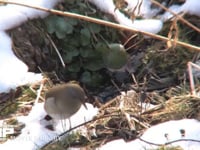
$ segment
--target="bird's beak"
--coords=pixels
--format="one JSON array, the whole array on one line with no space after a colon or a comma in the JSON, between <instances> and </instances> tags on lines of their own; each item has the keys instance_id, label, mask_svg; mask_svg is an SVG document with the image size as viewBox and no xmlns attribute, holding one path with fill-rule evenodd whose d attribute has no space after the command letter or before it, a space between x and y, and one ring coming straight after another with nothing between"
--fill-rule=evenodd
<instances>
[{"instance_id":1,"label":"bird's beak","mask_svg":"<svg viewBox=\"0 0 200 150\"><path fill-rule=\"evenodd\" d=\"M83 106L87 109L88 109L85 102L83 102Z\"/></svg>"},{"instance_id":2,"label":"bird's beak","mask_svg":"<svg viewBox=\"0 0 200 150\"><path fill-rule=\"evenodd\" d=\"M85 99L87 98L83 99L85 100L81 100L82 103L85 108L88 109L86 105Z\"/></svg>"}]
</instances>

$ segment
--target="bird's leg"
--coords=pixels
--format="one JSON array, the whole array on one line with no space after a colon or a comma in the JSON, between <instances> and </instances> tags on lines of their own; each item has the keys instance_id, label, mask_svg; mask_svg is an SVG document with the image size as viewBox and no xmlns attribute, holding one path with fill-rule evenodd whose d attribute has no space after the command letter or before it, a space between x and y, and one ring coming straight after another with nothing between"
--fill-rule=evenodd
<instances>
[{"instance_id":1,"label":"bird's leg","mask_svg":"<svg viewBox=\"0 0 200 150\"><path fill-rule=\"evenodd\" d=\"M61 122L62 127L63 131L64 132L72 128L71 126L71 122L70 118L66 118L68 119L63 119L60 120ZM69 126L67 126L67 122L66 121L68 120ZM68 127L70 128L67 128Z\"/></svg>"},{"instance_id":2,"label":"bird's leg","mask_svg":"<svg viewBox=\"0 0 200 150\"><path fill-rule=\"evenodd\" d=\"M190 85L191 95L194 95L192 96L196 95L196 92L195 87L193 74L192 69L192 67L194 67L199 70L200 70L200 66L191 62L188 62L187 67L188 65L188 70Z\"/></svg>"},{"instance_id":3,"label":"bird's leg","mask_svg":"<svg viewBox=\"0 0 200 150\"><path fill-rule=\"evenodd\" d=\"M63 131L64 133L67 129L66 124L66 119L61 119L60 122L61 120L62 129L63 127Z\"/></svg>"},{"instance_id":4,"label":"bird's leg","mask_svg":"<svg viewBox=\"0 0 200 150\"><path fill-rule=\"evenodd\" d=\"M71 119L69 118L68 117L69 125L69 129L73 128L72 127L71 123Z\"/></svg>"}]
</instances>

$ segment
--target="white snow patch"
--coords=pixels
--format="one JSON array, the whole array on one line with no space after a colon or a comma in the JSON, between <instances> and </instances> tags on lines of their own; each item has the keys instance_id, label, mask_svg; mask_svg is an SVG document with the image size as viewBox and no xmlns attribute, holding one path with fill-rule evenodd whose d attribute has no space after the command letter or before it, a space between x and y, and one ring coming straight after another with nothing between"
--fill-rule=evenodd
<instances>
[{"instance_id":1,"label":"white snow patch","mask_svg":"<svg viewBox=\"0 0 200 150\"><path fill-rule=\"evenodd\" d=\"M146 131L140 138L146 141L158 144L164 144L171 141L182 139L188 139L199 140L200 138L200 122L194 119L181 119L183 120L174 121L170 121L153 126ZM108 143L101 147L100 150L104 150L117 149L121 149L132 150L134 147L134 150L154 149L158 147L156 146L145 143L138 139L135 140L130 142L126 142L123 140L116 140ZM172 146L180 146L185 150L195 150L200 149L200 144L199 142L187 141L183 141L179 142L176 142L172 144L169 145ZM180 130L184 130L185 132L185 137L181 136ZM164 136L168 134L168 139Z\"/></svg>"},{"instance_id":2,"label":"white snow patch","mask_svg":"<svg viewBox=\"0 0 200 150\"><path fill-rule=\"evenodd\" d=\"M181 10L182 8L182 11L192 15L200 16L200 5L199 0L185 0L187 1L183 4Z\"/></svg>"},{"instance_id":3,"label":"white snow patch","mask_svg":"<svg viewBox=\"0 0 200 150\"><path fill-rule=\"evenodd\" d=\"M137 30L144 31L152 33L157 33L162 29L163 25L162 21L155 19L146 19L138 20L136 19L133 21L126 17L118 10L116 10L114 14L114 16L116 20L117 21L121 24L124 25L137 29Z\"/></svg>"},{"instance_id":4,"label":"white snow patch","mask_svg":"<svg viewBox=\"0 0 200 150\"><path fill-rule=\"evenodd\" d=\"M42 76L41 74L37 74L30 72L28 72L28 68L27 65L17 58L13 52L12 47L12 42L10 37L6 34L4 30L12 29L13 28L21 24L29 19L41 17L45 17L47 14L46 12L21 6L9 4L4 6L0 6L0 60L0 93L3 92L9 92L10 89L14 89L18 86L29 84L40 81L42 80ZM55 4L59 2L61 0L48 0L48 2L45 0L16 0L16 2L18 2L35 6L39 6L48 8L52 8Z\"/></svg>"},{"instance_id":5,"label":"white snow patch","mask_svg":"<svg viewBox=\"0 0 200 150\"><path fill-rule=\"evenodd\" d=\"M26 7L12 4L9 4L5 6L0 6L0 30L6 30L11 29L21 24L29 19L31 19L41 17L45 17L49 14L46 12L42 11ZM48 4L46 1L47 0L14 0L17 2L30 5L42 7L48 8L52 8L56 5L55 4L62 0L48 0Z\"/></svg>"},{"instance_id":6,"label":"white snow patch","mask_svg":"<svg viewBox=\"0 0 200 150\"><path fill-rule=\"evenodd\" d=\"M0 74L0 93L3 92L7 92L11 89L15 89L18 86L26 84L29 84L42 80L42 75L29 72L28 71L28 67L20 60L15 56L12 50L11 44L12 44L10 37L4 32L2 31L0 31Z\"/></svg>"},{"instance_id":7,"label":"white snow patch","mask_svg":"<svg viewBox=\"0 0 200 150\"><path fill-rule=\"evenodd\" d=\"M14 148L16 149L25 150L37 150L47 143L48 142L54 139L60 134L65 131L69 130L69 123L68 119L64 120L54 120L53 124L55 129L55 131L50 130L46 128L45 129L46 122L45 124L44 117L47 115L44 109L44 103L39 103L34 106L33 106L31 111L28 116L22 116L18 118L18 121L21 122L25 123L25 127L20 135L14 139L8 141L0 145L0 149L5 150L5 149L10 150ZM86 103L87 108L86 110L84 106L81 106L80 110L70 118L71 122L71 127L74 127L85 122L90 120L97 114L98 110L98 109L93 107L90 103Z\"/></svg>"},{"instance_id":8,"label":"white snow patch","mask_svg":"<svg viewBox=\"0 0 200 150\"><path fill-rule=\"evenodd\" d=\"M106 13L108 13L114 16L115 20L121 24L124 25L134 28L138 30L154 33L158 33L162 28L163 24L161 20L154 19L144 19L140 20L136 19L133 21L132 20L128 18L117 9L114 8L116 8L112 0L88 0L95 5L102 11ZM155 13L155 12L150 9L150 4L152 3L148 0L143 0L143 2L141 6L141 12L137 6L136 12L139 12L138 16L139 15L145 16L147 18L147 14L149 14L149 17L156 14ZM127 0L128 4L128 8L130 8L134 9L135 6L136 8L137 2L129 0ZM141 0L140 2L142 2Z\"/></svg>"},{"instance_id":9,"label":"white snow patch","mask_svg":"<svg viewBox=\"0 0 200 150\"><path fill-rule=\"evenodd\" d=\"M184 13L193 15L200 16L200 5L199 0L186 0L186 1L184 4L180 5L173 5L169 7L170 10L177 14L181 12L185 12ZM161 20L166 21L172 17L173 15L169 12L165 12L164 15L161 16Z\"/></svg>"},{"instance_id":10,"label":"white snow patch","mask_svg":"<svg viewBox=\"0 0 200 150\"><path fill-rule=\"evenodd\" d=\"M134 9L134 15L143 17L144 18L151 18L157 14L158 10L159 9L151 9L151 4L152 4L151 0L125 0L128 4L127 9L133 11Z\"/></svg>"}]
</instances>

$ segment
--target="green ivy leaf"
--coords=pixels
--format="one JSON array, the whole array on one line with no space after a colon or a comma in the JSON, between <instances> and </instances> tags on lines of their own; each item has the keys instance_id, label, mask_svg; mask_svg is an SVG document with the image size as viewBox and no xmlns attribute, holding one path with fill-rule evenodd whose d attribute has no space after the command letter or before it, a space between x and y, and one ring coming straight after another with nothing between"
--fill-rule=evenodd
<instances>
[{"instance_id":1,"label":"green ivy leaf","mask_svg":"<svg viewBox=\"0 0 200 150\"><path fill-rule=\"evenodd\" d=\"M68 71L72 72L76 72L76 73L80 71L81 65L80 67L80 62L79 61L75 61L77 62L69 63L71 64L67 66Z\"/></svg>"},{"instance_id":2,"label":"green ivy leaf","mask_svg":"<svg viewBox=\"0 0 200 150\"><path fill-rule=\"evenodd\" d=\"M89 29L94 33L95 33L95 34L100 32L101 30L101 29L100 25L95 24L91 23L89 24L88 25Z\"/></svg>"},{"instance_id":3,"label":"green ivy leaf","mask_svg":"<svg viewBox=\"0 0 200 150\"><path fill-rule=\"evenodd\" d=\"M82 36L83 35L85 38L86 36L89 40L91 36L91 34L88 28L85 28L80 30L82 31L80 32Z\"/></svg>"},{"instance_id":4,"label":"green ivy leaf","mask_svg":"<svg viewBox=\"0 0 200 150\"><path fill-rule=\"evenodd\" d=\"M95 46L96 51L102 54L102 56L106 55L109 51L109 47L107 45L103 43L97 43L96 48Z\"/></svg>"},{"instance_id":5,"label":"green ivy leaf","mask_svg":"<svg viewBox=\"0 0 200 150\"><path fill-rule=\"evenodd\" d=\"M77 19L66 18L67 23L71 24L73 26L77 25L78 23Z\"/></svg>"},{"instance_id":6,"label":"green ivy leaf","mask_svg":"<svg viewBox=\"0 0 200 150\"><path fill-rule=\"evenodd\" d=\"M94 49L90 49L92 48L90 46L87 46L80 48L80 55L84 58L96 58L94 59L98 58L96 59L101 58L101 53L100 53Z\"/></svg>"},{"instance_id":7,"label":"green ivy leaf","mask_svg":"<svg viewBox=\"0 0 200 150\"><path fill-rule=\"evenodd\" d=\"M55 23L54 23L56 20L56 16L51 16L47 17L47 19L45 20L46 28L47 26L47 31L51 34L55 32L56 31L55 27Z\"/></svg>"},{"instance_id":8,"label":"green ivy leaf","mask_svg":"<svg viewBox=\"0 0 200 150\"><path fill-rule=\"evenodd\" d=\"M96 87L100 85L103 81L103 79L102 75L99 74L94 72L92 73L91 73L87 71L85 71L81 76L81 82L85 83L86 85L92 87Z\"/></svg>"},{"instance_id":9,"label":"green ivy leaf","mask_svg":"<svg viewBox=\"0 0 200 150\"><path fill-rule=\"evenodd\" d=\"M80 41L82 46L86 46L90 44L90 38L86 37L88 36L82 35L80 37Z\"/></svg>"},{"instance_id":10,"label":"green ivy leaf","mask_svg":"<svg viewBox=\"0 0 200 150\"><path fill-rule=\"evenodd\" d=\"M86 48L88 47L84 47L80 49L80 54L83 58L87 58L92 56L94 54L91 54L95 52L94 51L90 49Z\"/></svg>"},{"instance_id":11,"label":"green ivy leaf","mask_svg":"<svg viewBox=\"0 0 200 150\"><path fill-rule=\"evenodd\" d=\"M57 16L51 16L47 18L45 22L47 27L47 30L50 34L55 33L58 38L61 39L65 38L66 34L71 34L73 31L73 24L77 24L76 23L75 21L71 21L70 23L70 21L65 19L65 18Z\"/></svg>"},{"instance_id":12,"label":"green ivy leaf","mask_svg":"<svg viewBox=\"0 0 200 150\"><path fill-rule=\"evenodd\" d=\"M102 69L104 66L103 60L101 59L87 59L87 63L86 61L83 65L84 68L89 70L92 71L96 71Z\"/></svg>"},{"instance_id":13,"label":"green ivy leaf","mask_svg":"<svg viewBox=\"0 0 200 150\"><path fill-rule=\"evenodd\" d=\"M79 55L79 50L75 48L71 47L70 49L70 47L64 51L65 53L64 58L63 58L66 63L68 63L72 61L74 59L72 58Z\"/></svg>"},{"instance_id":14,"label":"green ivy leaf","mask_svg":"<svg viewBox=\"0 0 200 150\"><path fill-rule=\"evenodd\" d=\"M96 87L102 84L103 80L103 79L102 75L96 72L93 72L92 75L92 86Z\"/></svg>"},{"instance_id":15,"label":"green ivy leaf","mask_svg":"<svg viewBox=\"0 0 200 150\"><path fill-rule=\"evenodd\" d=\"M87 71L85 71L81 76L81 80L82 82L87 84L91 82L91 73Z\"/></svg>"}]
</instances>

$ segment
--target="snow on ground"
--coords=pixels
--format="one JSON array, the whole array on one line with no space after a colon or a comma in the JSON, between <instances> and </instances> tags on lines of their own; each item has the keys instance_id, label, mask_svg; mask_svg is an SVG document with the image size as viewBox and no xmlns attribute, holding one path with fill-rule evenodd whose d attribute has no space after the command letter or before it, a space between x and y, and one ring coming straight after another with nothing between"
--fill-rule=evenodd
<instances>
[{"instance_id":1,"label":"snow on ground","mask_svg":"<svg viewBox=\"0 0 200 150\"><path fill-rule=\"evenodd\" d=\"M198 0L186 0L186 2L182 5L173 5L169 7L170 10L177 14L181 13L181 12L193 15L200 16L200 4ZM174 16L169 12L164 12L166 13L162 16L161 17L162 20L165 21L166 21L172 17Z\"/></svg>"},{"instance_id":2,"label":"snow on ground","mask_svg":"<svg viewBox=\"0 0 200 150\"><path fill-rule=\"evenodd\" d=\"M21 24L29 19L35 18L38 17L44 17L48 14L47 13L25 7L8 4L4 6L0 6L0 56L0 93L3 92L9 92L10 89L14 89L18 86L26 84L33 83L39 81L43 78L41 74L37 74L30 72L28 72L28 68L25 63L24 63L15 56L12 50L12 43L11 39L5 32L5 30L11 29ZM49 0L48 3L44 0L16 0L16 2L22 2L26 4L30 4L38 6L42 6L44 7L51 8L59 1L53 0Z\"/></svg>"},{"instance_id":3,"label":"snow on ground","mask_svg":"<svg viewBox=\"0 0 200 150\"><path fill-rule=\"evenodd\" d=\"M3 144L0 145L0 149L3 150L10 150L14 149L27 150L37 150L47 143L48 142L54 139L60 134L69 129L70 125L69 126L69 121L68 119L64 120L55 120L49 123L53 124L55 131L50 130L45 127L48 123L43 118L47 115L44 109L44 103L39 103L34 106L33 106L31 111L28 116L22 116L18 118L17 118L19 122L21 122L25 123L25 127L20 135L14 139L9 140ZM84 106L81 107L79 111L70 118L71 123L71 127L74 127L85 122L90 120L97 114L98 110L99 109L95 108L90 104L86 103L87 108L86 110Z\"/></svg>"},{"instance_id":4,"label":"snow on ground","mask_svg":"<svg viewBox=\"0 0 200 150\"><path fill-rule=\"evenodd\" d=\"M29 84L36 82L41 81L43 77L42 76L41 74L37 74L30 72L28 72L28 68L25 63L24 63L15 56L12 49L12 43L11 39L8 34L5 33L5 30L11 29L21 24L29 19L48 16L47 15L47 13L33 9L28 8L26 7L8 4L4 6L0 6L0 56L0 93L3 92L9 92L10 89L14 89L18 86ZM53 8L54 5L60 1L61 0L48 0L48 3L44 0L16 0L16 2L21 2L25 4L28 4L36 6L40 6L48 8Z\"/></svg>"},{"instance_id":5,"label":"snow on ground","mask_svg":"<svg viewBox=\"0 0 200 150\"><path fill-rule=\"evenodd\" d=\"M134 14L137 16L140 16L144 18L151 18L157 14L159 10L160 9L152 9L151 6L151 1L149 0L125 0L127 3L128 4L127 9L130 10L134 10Z\"/></svg>"},{"instance_id":6,"label":"snow on ground","mask_svg":"<svg viewBox=\"0 0 200 150\"><path fill-rule=\"evenodd\" d=\"M0 20L0 30L6 30L11 29L21 24L29 19L37 18L40 17L42 18L48 15L46 12L21 6L9 4L5 6L0 6L0 15L1 13ZM54 7L56 3L57 3L61 0L48 0L48 4L46 1L47 0L12 0L21 3L22 3L35 6L39 6L47 8L52 8Z\"/></svg>"},{"instance_id":7,"label":"snow on ground","mask_svg":"<svg viewBox=\"0 0 200 150\"><path fill-rule=\"evenodd\" d=\"M157 144L164 144L171 141L182 139L187 139L200 140L200 122L194 119L181 119L183 120L174 121L170 121L153 126L147 130L145 132L141 137L143 140ZM158 146L151 145L144 142L139 139L126 143L124 140L116 140L108 143L101 147L100 150L120 149L133 150L131 149L138 150L150 149L154 149ZM168 146L180 146L185 150L196 150L200 149L200 142L188 141L182 141L180 142L176 142ZM185 131L185 136L182 136L180 130Z\"/></svg>"},{"instance_id":8,"label":"snow on ground","mask_svg":"<svg viewBox=\"0 0 200 150\"><path fill-rule=\"evenodd\" d=\"M181 10L186 13L193 15L200 16L200 8L199 10L200 6L199 0L186 0L186 2L181 6Z\"/></svg>"},{"instance_id":9,"label":"snow on ground","mask_svg":"<svg viewBox=\"0 0 200 150\"><path fill-rule=\"evenodd\" d=\"M12 44L11 38L3 31L0 31L0 74L0 93L3 92L8 92L10 88L14 89L18 86L30 83L36 82L42 80L42 76L41 74L37 74L30 72L28 72L28 68L25 63L24 63L15 56L12 50L11 44Z\"/></svg>"},{"instance_id":10,"label":"snow on ground","mask_svg":"<svg viewBox=\"0 0 200 150\"><path fill-rule=\"evenodd\" d=\"M153 33L157 33L162 29L163 23L161 20L155 19L142 19L138 20L136 19L133 21L128 18L118 10L116 9L115 11L115 6L112 0L88 0L95 5L102 11L106 13L108 13L114 16L115 20L121 24L124 25L131 27L132 27L139 30ZM146 17L147 14L151 14L149 13L153 11L150 8L150 4L152 3L148 0L145 0L143 4L141 6L141 10L139 14L135 14L138 15L142 15ZM133 0L125 0L127 1L129 5L128 7L132 8L136 7L137 3L131 2ZM138 8L137 10L136 8L136 12L139 12ZM144 11L144 15L143 13Z\"/></svg>"}]
</instances>

